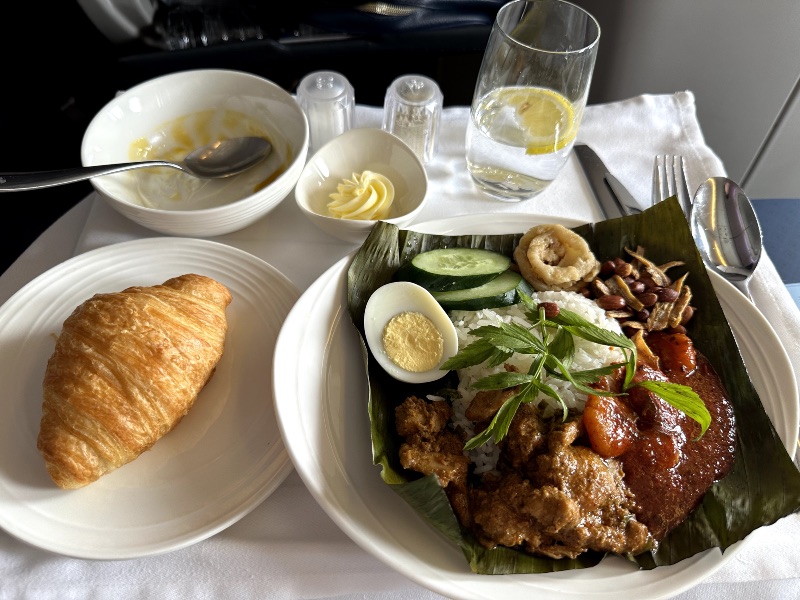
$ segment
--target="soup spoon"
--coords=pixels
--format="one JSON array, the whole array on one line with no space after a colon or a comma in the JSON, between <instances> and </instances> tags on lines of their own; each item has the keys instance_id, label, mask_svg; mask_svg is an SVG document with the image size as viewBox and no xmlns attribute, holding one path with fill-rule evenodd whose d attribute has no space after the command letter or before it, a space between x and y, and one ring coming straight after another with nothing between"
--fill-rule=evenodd
<instances>
[{"instance_id":1,"label":"soup spoon","mask_svg":"<svg viewBox=\"0 0 800 600\"><path fill-rule=\"evenodd\" d=\"M195 150L188 154L183 161L152 160L102 165L47 171L0 174L0 192L23 191L51 187L86 180L95 177L139 168L168 167L178 169L192 176L200 178L225 178L242 172L250 168L268 156L272 150L272 144L262 137L240 137L213 143Z\"/></svg>"},{"instance_id":2,"label":"soup spoon","mask_svg":"<svg viewBox=\"0 0 800 600\"><path fill-rule=\"evenodd\" d=\"M752 203L739 185L730 179L723 177L712 177L703 182L696 192L693 202L690 220L692 234L705 264L734 285L752 300L748 285L761 257L762 249L762 232Z\"/></svg>"}]
</instances>

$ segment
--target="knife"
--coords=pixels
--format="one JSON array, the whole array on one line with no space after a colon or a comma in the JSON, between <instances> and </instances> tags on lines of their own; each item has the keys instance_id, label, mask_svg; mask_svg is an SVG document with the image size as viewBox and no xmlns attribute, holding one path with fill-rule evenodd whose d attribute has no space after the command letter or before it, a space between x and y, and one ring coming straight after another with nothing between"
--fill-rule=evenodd
<instances>
[{"instance_id":1,"label":"knife","mask_svg":"<svg viewBox=\"0 0 800 600\"><path fill-rule=\"evenodd\" d=\"M588 145L576 144L573 149L586 176L594 195L607 219L640 213L641 209L637 201L625 188L618 179L611 174L598 156Z\"/></svg>"},{"instance_id":2,"label":"knife","mask_svg":"<svg viewBox=\"0 0 800 600\"><path fill-rule=\"evenodd\" d=\"M616 177L609 173L607 173L605 178L622 207L623 210L627 215L638 214L642 212L642 208L633 196Z\"/></svg>"}]
</instances>

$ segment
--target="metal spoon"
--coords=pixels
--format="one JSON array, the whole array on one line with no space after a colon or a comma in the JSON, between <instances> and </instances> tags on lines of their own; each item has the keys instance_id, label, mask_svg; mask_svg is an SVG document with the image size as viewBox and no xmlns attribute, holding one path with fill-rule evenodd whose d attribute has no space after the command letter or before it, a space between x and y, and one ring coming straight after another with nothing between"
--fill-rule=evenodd
<instances>
[{"instance_id":1,"label":"metal spoon","mask_svg":"<svg viewBox=\"0 0 800 600\"><path fill-rule=\"evenodd\" d=\"M272 150L272 144L264 138L256 137L241 137L213 143L195 150L188 154L182 162L155 160L113 164L48 171L0 174L0 192L23 191L51 187L81 181L95 177L139 168L166 167L174 168L199 178L222 178L237 174L250 168L268 156Z\"/></svg>"},{"instance_id":2,"label":"metal spoon","mask_svg":"<svg viewBox=\"0 0 800 600\"><path fill-rule=\"evenodd\" d=\"M690 220L692 234L705 264L733 284L752 300L748 286L750 279L758 264L762 251L762 232L751 202L740 186L728 178L722 177L711 177L701 184L694 197Z\"/></svg>"}]
</instances>

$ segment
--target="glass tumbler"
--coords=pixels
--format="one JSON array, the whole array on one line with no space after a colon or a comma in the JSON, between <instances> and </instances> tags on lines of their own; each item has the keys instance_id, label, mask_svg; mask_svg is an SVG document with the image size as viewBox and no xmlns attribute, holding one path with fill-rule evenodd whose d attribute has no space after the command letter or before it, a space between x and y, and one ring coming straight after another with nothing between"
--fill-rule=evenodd
<instances>
[{"instance_id":1,"label":"glass tumbler","mask_svg":"<svg viewBox=\"0 0 800 600\"><path fill-rule=\"evenodd\" d=\"M471 107L466 140L466 156L469 173L478 188L499 200L515 202L532 198L544 190L560 172L574 144L586 104L600 37L600 27L595 18L579 7L561 0L512 0L498 10L481 64Z\"/></svg>"}]
</instances>

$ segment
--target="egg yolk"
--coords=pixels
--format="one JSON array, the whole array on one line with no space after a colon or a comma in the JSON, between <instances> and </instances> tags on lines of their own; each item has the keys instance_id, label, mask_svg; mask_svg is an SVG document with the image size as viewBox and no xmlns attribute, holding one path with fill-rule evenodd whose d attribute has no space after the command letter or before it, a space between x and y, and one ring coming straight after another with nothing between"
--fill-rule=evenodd
<instances>
[{"instance_id":1,"label":"egg yolk","mask_svg":"<svg viewBox=\"0 0 800 600\"><path fill-rule=\"evenodd\" d=\"M391 318L384 328L382 342L387 355L397 366L412 372L424 372L437 367L443 356L443 337L440 331L429 318L418 312L403 312Z\"/></svg>"}]
</instances>

